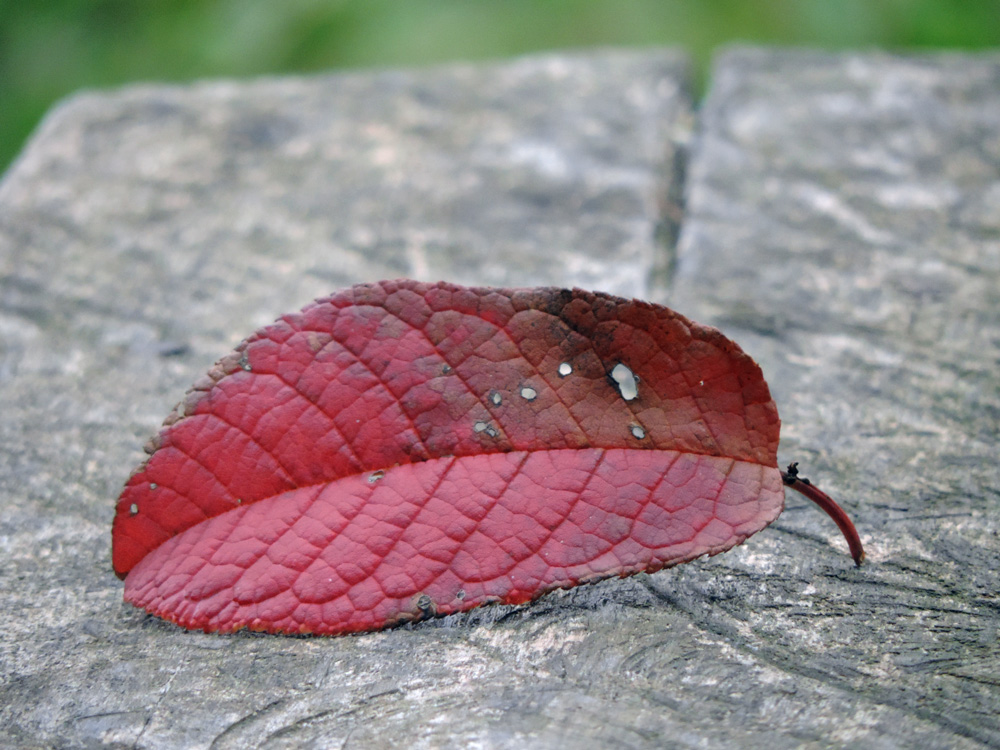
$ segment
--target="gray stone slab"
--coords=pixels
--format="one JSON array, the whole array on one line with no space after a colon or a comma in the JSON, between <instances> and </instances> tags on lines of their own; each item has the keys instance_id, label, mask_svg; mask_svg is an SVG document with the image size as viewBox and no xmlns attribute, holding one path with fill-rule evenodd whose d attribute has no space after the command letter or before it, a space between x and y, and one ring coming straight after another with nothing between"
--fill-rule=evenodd
<instances>
[{"instance_id":1,"label":"gray stone slab","mask_svg":"<svg viewBox=\"0 0 1000 750\"><path fill-rule=\"evenodd\" d=\"M684 56L653 50L552 55L486 65L183 86L141 86L76 96L55 109L0 185L0 558L5 619L0 640L0 745L171 747L555 746L578 735L594 746L626 736L639 743L682 720L660 714L615 666L638 643L658 638L663 622L645 614L654 597L635 581L554 596L528 609L497 607L385 633L340 639L221 637L185 632L127 607L108 561L113 502L148 438L188 386L244 335L318 296L358 281L400 276L505 285L573 285L644 296L657 272L657 254L675 231L663 208L676 195L678 147L691 128ZM611 667L618 694L600 676Z\"/></svg>"},{"instance_id":2,"label":"gray stone slab","mask_svg":"<svg viewBox=\"0 0 1000 750\"><path fill-rule=\"evenodd\" d=\"M783 418L781 459L802 461L805 474L839 498L854 517L868 547L868 564L856 571L843 567L840 534L809 502L789 497L788 509L774 526L734 553L654 579L653 587L691 617L692 627L719 641L734 663L707 704L724 716L727 695L738 694L726 738L738 737L735 717L754 704L763 727L749 727L747 746L765 746L770 731L808 746L941 747L1000 746L1000 667L998 585L1000 562L1000 471L997 463L1000 405L1000 55L911 57L738 49L718 59L688 171L686 210L670 300L697 319L717 324L742 343L763 366Z\"/></svg>"},{"instance_id":3,"label":"gray stone slab","mask_svg":"<svg viewBox=\"0 0 1000 750\"><path fill-rule=\"evenodd\" d=\"M678 150L688 128L682 59L662 51L546 57L485 66L173 88L157 87L78 97L54 112L0 187L0 573L6 610L0 644L0 739L11 745L178 747L796 747L969 748L1000 745L997 571L1000 560L997 452L1000 346L1000 57L927 57L737 50L720 57L687 169L686 212L677 256L655 254L675 230ZM560 592L526 607L493 607L383 633L329 640L187 633L125 606L107 559L112 504L143 443L187 386L245 333L313 297L354 281L396 275L486 283L572 283L629 294L651 294L733 335L762 364L784 419L782 452L854 514L869 549L869 562L855 571L830 520L796 497L776 524L728 554L659 573Z\"/></svg>"}]
</instances>

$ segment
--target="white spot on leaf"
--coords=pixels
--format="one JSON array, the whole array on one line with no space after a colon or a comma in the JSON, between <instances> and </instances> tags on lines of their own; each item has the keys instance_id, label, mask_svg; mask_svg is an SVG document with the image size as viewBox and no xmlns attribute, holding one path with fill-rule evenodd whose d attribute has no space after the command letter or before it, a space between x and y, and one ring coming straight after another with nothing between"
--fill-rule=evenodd
<instances>
[{"instance_id":1,"label":"white spot on leaf","mask_svg":"<svg viewBox=\"0 0 1000 750\"><path fill-rule=\"evenodd\" d=\"M564 362L559 365L558 373L561 377L565 377L569 375L574 371L571 364L567 362Z\"/></svg>"},{"instance_id":2,"label":"white spot on leaf","mask_svg":"<svg viewBox=\"0 0 1000 750\"><path fill-rule=\"evenodd\" d=\"M638 425L632 425L630 428L631 433L635 438L640 439L645 438L646 434L644 428Z\"/></svg>"},{"instance_id":3,"label":"white spot on leaf","mask_svg":"<svg viewBox=\"0 0 1000 750\"><path fill-rule=\"evenodd\" d=\"M520 395L526 400L531 401L535 399L538 395L536 390L530 387L526 386L521 388Z\"/></svg>"},{"instance_id":4,"label":"white spot on leaf","mask_svg":"<svg viewBox=\"0 0 1000 750\"><path fill-rule=\"evenodd\" d=\"M136 503L132 503L130 507L130 514L134 516L138 514L139 508L138 510L138 506Z\"/></svg>"},{"instance_id":5,"label":"white spot on leaf","mask_svg":"<svg viewBox=\"0 0 1000 750\"><path fill-rule=\"evenodd\" d=\"M385 472L381 470L378 470L369 475L368 480L368 484L374 484L385 476Z\"/></svg>"},{"instance_id":6,"label":"white spot on leaf","mask_svg":"<svg viewBox=\"0 0 1000 750\"><path fill-rule=\"evenodd\" d=\"M490 399L493 404L499 406L502 402L502 397L500 393L494 390L490 395Z\"/></svg>"},{"instance_id":7,"label":"white spot on leaf","mask_svg":"<svg viewBox=\"0 0 1000 750\"><path fill-rule=\"evenodd\" d=\"M619 363L611 371L610 376L617 385L621 396L624 400L629 401L635 399L638 394L638 379L632 371L625 364Z\"/></svg>"},{"instance_id":8,"label":"white spot on leaf","mask_svg":"<svg viewBox=\"0 0 1000 750\"><path fill-rule=\"evenodd\" d=\"M473 428L476 433L481 433L485 432L486 435L493 438L498 437L500 433L498 429L485 421L478 421L474 423Z\"/></svg>"}]
</instances>

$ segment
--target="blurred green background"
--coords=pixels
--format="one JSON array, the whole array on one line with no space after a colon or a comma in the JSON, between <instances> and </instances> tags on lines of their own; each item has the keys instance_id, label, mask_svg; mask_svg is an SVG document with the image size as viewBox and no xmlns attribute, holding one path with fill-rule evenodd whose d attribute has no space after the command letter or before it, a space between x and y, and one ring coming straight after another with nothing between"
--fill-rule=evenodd
<instances>
[{"instance_id":1,"label":"blurred green background","mask_svg":"<svg viewBox=\"0 0 1000 750\"><path fill-rule=\"evenodd\" d=\"M0 172L11 162L42 115L54 101L79 88L113 86L135 81L187 81L195 78L308 72L359 66L405 66L460 59L496 58L546 49L603 45L678 45L693 57L698 84L704 83L713 48L734 41L829 48L975 49L1000 45L1000 0L59 0L0 0Z\"/></svg>"}]
</instances>

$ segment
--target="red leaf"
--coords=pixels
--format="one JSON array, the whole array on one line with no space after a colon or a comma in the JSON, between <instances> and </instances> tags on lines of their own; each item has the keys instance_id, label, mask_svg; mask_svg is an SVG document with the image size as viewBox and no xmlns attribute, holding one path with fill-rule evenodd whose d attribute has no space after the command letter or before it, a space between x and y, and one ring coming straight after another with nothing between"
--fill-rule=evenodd
<instances>
[{"instance_id":1,"label":"red leaf","mask_svg":"<svg viewBox=\"0 0 1000 750\"><path fill-rule=\"evenodd\" d=\"M489 601L525 602L547 591L605 577L658 569L729 549L774 520L783 508L783 478L776 465L779 417L758 366L729 339L664 307L576 290L540 289L508 290L398 281L358 286L304 308L253 334L194 386L147 449L151 457L130 478L118 503L113 530L113 561L129 602L189 628L229 631L244 627L279 632L335 633L373 629L429 615L466 610Z\"/></svg>"}]
</instances>

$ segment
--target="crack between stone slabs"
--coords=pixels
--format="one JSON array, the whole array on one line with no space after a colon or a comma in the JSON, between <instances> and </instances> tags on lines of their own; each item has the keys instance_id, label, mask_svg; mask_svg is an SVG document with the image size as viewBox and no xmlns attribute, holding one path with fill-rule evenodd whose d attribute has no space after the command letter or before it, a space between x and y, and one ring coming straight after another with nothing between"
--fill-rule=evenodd
<instances>
[{"instance_id":1,"label":"crack between stone slabs","mask_svg":"<svg viewBox=\"0 0 1000 750\"><path fill-rule=\"evenodd\" d=\"M653 229L654 254L647 280L647 287L654 299L669 298L672 291L678 260L678 244L685 215L686 183L692 133L686 139L675 133L669 138L666 149L663 180L656 196L658 217Z\"/></svg>"}]
</instances>

